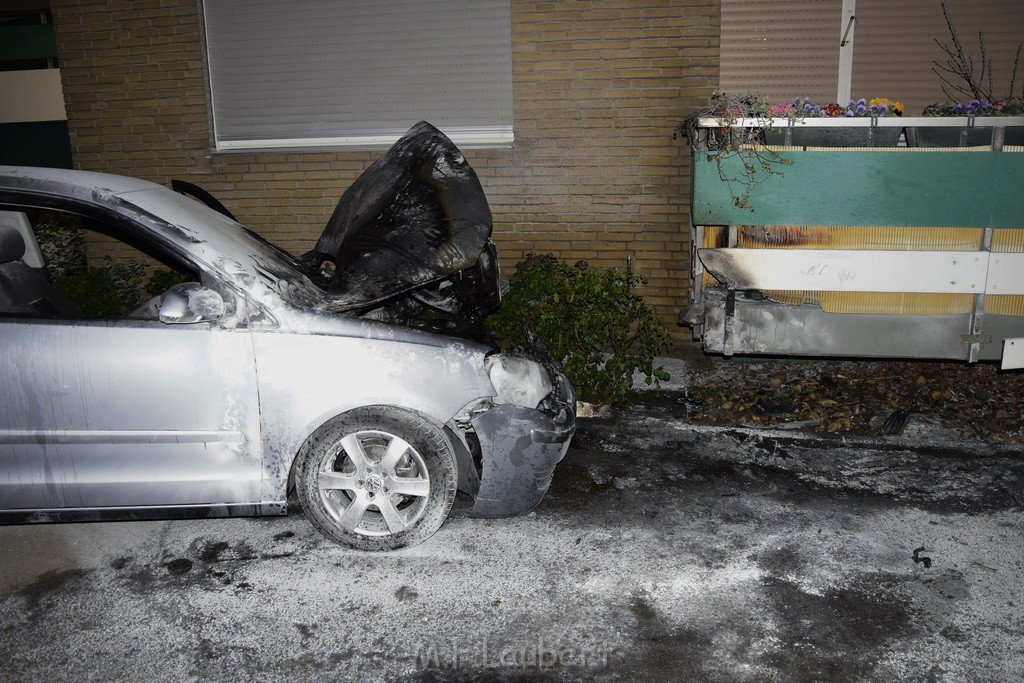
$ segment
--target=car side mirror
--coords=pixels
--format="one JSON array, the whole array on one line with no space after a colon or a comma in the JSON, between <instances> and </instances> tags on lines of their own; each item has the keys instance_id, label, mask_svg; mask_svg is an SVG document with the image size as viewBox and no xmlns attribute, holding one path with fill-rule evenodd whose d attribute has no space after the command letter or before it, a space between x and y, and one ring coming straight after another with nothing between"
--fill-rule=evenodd
<instances>
[{"instance_id":1,"label":"car side mirror","mask_svg":"<svg viewBox=\"0 0 1024 683\"><path fill-rule=\"evenodd\" d=\"M226 307L223 297L217 292L194 282L185 282L173 286L165 292L159 311L159 318L161 322L169 324L184 324L214 321L218 320L225 315Z\"/></svg>"}]
</instances>

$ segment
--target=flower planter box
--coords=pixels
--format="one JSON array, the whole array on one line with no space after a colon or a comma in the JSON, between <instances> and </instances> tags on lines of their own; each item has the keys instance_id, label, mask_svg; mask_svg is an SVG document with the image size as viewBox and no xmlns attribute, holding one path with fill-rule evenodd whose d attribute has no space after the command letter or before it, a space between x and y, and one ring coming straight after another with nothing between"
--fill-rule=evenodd
<instances>
[{"instance_id":1,"label":"flower planter box","mask_svg":"<svg viewBox=\"0 0 1024 683\"><path fill-rule=\"evenodd\" d=\"M971 120L965 117L939 119L948 125L919 125L908 129L908 141L911 146L931 148L938 147L954 147L985 146L994 144L995 133L999 127L1004 130L1002 145L1024 145L1024 117L987 117Z\"/></svg>"},{"instance_id":2,"label":"flower planter box","mask_svg":"<svg viewBox=\"0 0 1024 683\"><path fill-rule=\"evenodd\" d=\"M786 145L812 147L896 147L903 129L899 127L868 127L822 126L808 127L796 122L793 126L775 127L761 131L766 145Z\"/></svg>"}]
</instances>

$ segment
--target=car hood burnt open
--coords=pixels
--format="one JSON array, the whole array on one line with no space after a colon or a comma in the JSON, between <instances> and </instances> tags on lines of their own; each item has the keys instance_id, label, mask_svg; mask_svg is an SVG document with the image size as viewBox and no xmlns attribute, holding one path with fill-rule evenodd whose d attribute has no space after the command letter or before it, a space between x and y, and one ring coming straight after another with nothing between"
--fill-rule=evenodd
<instances>
[{"instance_id":1,"label":"car hood burnt open","mask_svg":"<svg viewBox=\"0 0 1024 683\"><path fill-rule=\"evenodd\" d=\"M313 250L301 257L309 272L329 296L321 307L331 311L355 311L377 318L422 327L454 328L459 324L477 322L498 305L496 253L490 238L492 226L491 212L479 180L457 147L440 131L424 121L414 126L346 190Z\"/></svg>"}]
</instances>

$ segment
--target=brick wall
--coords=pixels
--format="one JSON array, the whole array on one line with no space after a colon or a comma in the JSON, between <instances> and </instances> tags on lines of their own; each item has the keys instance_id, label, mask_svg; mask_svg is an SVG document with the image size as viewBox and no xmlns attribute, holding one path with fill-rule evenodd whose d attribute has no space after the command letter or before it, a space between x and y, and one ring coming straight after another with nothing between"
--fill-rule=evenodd
<instances>
[{"instance_id":1,"label":"brick wall","mask_svg":"<svg viewBox=\"0 0 1024 683\"><path fill-rule=\"evenodd\" d=\"M718 81L719 0L554 0L546 2L511 0L515 143L512 149L463 150L480 177L491 203L503 275L511 274L514 263L529 251L553 252L568 260L586 259L595 265L623 267L632 255L634 271L650 280L643 294L663 314L671 332L683 333L673 322L685 300L688 281L689 161L685 144L672 138L673 129L685 114L706 104ZM343 191L380 153L368 152L304 152L212 154L197 0L52 0L75 167L141 177L165 184L174 177L193 181L214 193L244 224L298 253L311 247Z\"/></svg>"}]
</instances>

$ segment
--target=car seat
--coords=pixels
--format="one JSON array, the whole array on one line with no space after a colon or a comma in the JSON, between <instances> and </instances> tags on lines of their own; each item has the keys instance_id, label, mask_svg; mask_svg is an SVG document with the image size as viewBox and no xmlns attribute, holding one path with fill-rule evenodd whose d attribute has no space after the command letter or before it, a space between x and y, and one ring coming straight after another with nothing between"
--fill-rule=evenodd
<instances>
[{"instance_id":1,"label":"car seat","mask_svg":"<svg viewBox=\"0 0 1024 683\"><path fill-rule=\"evenodd\" d=\"M25 251L25 243L21 233L12 226L0 225L0 314L11 315L23 314L33 316L56 317L77 317L81 315L76 308L61 292L51 285L44 270L30 267L22 261Z\"/></svg>"}]
</instances>

